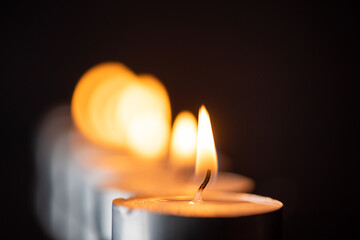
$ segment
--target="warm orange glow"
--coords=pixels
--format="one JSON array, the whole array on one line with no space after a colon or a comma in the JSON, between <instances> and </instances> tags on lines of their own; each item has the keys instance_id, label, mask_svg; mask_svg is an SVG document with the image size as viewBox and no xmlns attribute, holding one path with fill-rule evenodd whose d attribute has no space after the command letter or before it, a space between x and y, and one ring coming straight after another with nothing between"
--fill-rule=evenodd
<instances>
[{"instance_id":1,"label":"warm orange glow","mask_svg":"<svg viewBox=\"0 0 360 240\"><path fill-rule=\"evenodd\" d=\"M197 151L196 158L196 182L201 183L205 178L207 170L210 169L211 171L211 176L209 184L211 185L216 180L218 165L214 139L211 124L210 118L209 114L206 109L205 106L201 106L200 111L199 109L198 126Z\"/></svg>"},{"instance_id":2,"label":"warm orange glow","mask_svg":"<svg viewBox=\"0 0 360 240\"><path fill-rule=\"evenodd\" d=\"M178 166L190 167L195 165L196 155L197 125L197 121L195 117L190 111L184 111L179 113L175 119L173 127L171 136L170 157L171 163Z\"/></svg>"},{"instance_id":3,"label":"warm orange glow","mask_svg":"<svg viewBox=\"0 0 360 240\"><path fill-rule=\"evenodd\" d=\"M171 114L170 101L166 90L162 83L154 77L150 75L137 75L120 63L103 63L92 68L83 75L80 80L75 89L72 100L72 113L75 124L84 135L94 142L100 145L118 149L125 149L142 159L151 160L159 160L165 156L167 152L170 132Z\"/></svg>"},{"instance_id":4,"label":"warm orange glow","mask_svg":"<svg viewBox=\"0 0 360 240\"><path fill-rule=\"evenodd\" d=\"M118 105L116 115L117 121L122 123L126 127L125 132L127 137L126 139L128 148L135 154L147 160L154 160L163 158L166 154L168 146L170 132L171 114L170 101L166 90L159 80L152 76L148 75L140 75L140 82L134 82L128 85L124 90Z\"/></svg>"},{"instance_id":5,"label":"warm orange glow","mask_svg":"<svg viewBox=\"0 0 360 240\"><path fill-rule=\"evenodd\" d=\"M124 142L123 138L122 127L119 128L111 116L115 111L115 105L121 92L126 85L136 79L136 75L132 73L129 69L120 63L114 63L110 62L97 65L89 70L82 76L75 89L73 96L71 105L73 118L76 125L84 135L93 141L100 144L113 147L122 147Z\"/></svg>"}]
</instances>

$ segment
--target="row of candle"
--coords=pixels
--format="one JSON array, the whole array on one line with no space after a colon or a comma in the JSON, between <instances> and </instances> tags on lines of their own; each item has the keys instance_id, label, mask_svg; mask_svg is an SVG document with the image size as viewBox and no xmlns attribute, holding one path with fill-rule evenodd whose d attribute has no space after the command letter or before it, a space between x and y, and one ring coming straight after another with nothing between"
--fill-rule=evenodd
<instances>
[{"instance_id":1,"label":"row of candle","mask_svg":"<svg viewBox=\"0 0 360 240\"><path fill-rule=\"evenodd\" d=\"M119 197L128 198L138 194L167 195L191 195L195 193L207 170L211 169L213 175L210 180L213 190L236 192L247 192L253 190L254 184L251 179L235 174L219 172L216 183L217 165L217 157L208 112L202 107L198 125L193 114L186 111L181 113L176 117L171 131L171 111L169 98L165 88L155 77L148 75L136 75L120 63L105 63L94 67L83 75L74 92L71 109L71 117L69 107L65 106L55 109L41 125L38 140L38 152L37 211L44 226L51 235L59 239L111 239L111 220L117 224L118 219L111 218L111 208L112 200ZM119 233L113 225L114 239L127 236L125 232ZM138 221L120 221L124 223L133 223L133 229L142 224ZM273 210L279 208L279 203L266 204ZM194 183L192 175L195 165L198 179ZM202 156L207 161L196 161L196 156ZM199 141L200 131L203 140Z\"/></svg>"}]
</instances>

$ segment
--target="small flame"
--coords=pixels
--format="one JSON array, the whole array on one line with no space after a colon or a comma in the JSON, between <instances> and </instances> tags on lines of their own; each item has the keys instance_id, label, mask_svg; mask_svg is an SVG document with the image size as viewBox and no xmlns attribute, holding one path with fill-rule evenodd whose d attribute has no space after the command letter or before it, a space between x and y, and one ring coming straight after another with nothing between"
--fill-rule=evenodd
<instances>
[{"instance_id":1,"label":"small flame","mask_svg":"<svg viewBox=\"0 0 360 240\"><path fill-rule=\"evenodd\" d=\"M187 111L181 111L175 119L172 132L171 138L170 155L170 159L172 163L179 166L190 167L195 165L196 156L197 126L197 121L195 117L191 112Z\"/></svg>"},{"instance_id":2,"label":"small flame","mask_svg":"<svg viewBox=\"0 0 360 240\"><path fill-rule=\"evenodd\" d=\"M212 185L216 181L218 167L217 158L214 139L211 124L210 117L208 112L205 107L206 106L201 106L199 111L198 126L197 151L196 160L196 183L198 184L204 181L207 171L210 170L211 172L211 176L209 185Z\"/></svg>"}]
</instances>

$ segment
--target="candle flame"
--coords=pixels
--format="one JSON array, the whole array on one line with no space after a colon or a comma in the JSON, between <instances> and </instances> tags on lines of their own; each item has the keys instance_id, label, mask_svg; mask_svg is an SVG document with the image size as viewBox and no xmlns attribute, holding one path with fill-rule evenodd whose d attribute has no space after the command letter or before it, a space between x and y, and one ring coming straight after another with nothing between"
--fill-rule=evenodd
<instances>
[{"instance_id":1,"label":"candle flame","mask_svg":"<svg viewBox=\"0 0 360 240\"><path fill-rule=\"evenodd\" d=\"M75 88L72 99L71 106L73 119L77 127L84 135L95 143L109 147L124 147L124 141L123 126L118 126L113 116L114 110L114 106L119 99L118 98L125 86L131 82L136 81L136 75L130 71L127 67L120 63L109 62L97 65L87 71L80 79Z\"/></svg>"},{"instance_id":2,"label":"candle flame","mask_svg":"<svg viewBox=\"0 0 360 240\"><path fill-rule=\"evenodd\" d=\"M120 101L117 107L117 120L127 127L124 129L127 137L126 139L128 148L135 154L147 160L162 159L167 153L171 124L171 110L169 97L165 88L160 81L153 76L149 75L141 75L139 77L141 81L129 84L124 90Z\"/></svg>"},{"instance_id":3,"label":"candle flame","mask_svg":"<svg viewBox=\"0 0 360 240\"><path fill-rule=\"evenodd\" d=\"M166 90L162 83L154 77L149 75L137 75L120 63L104 63L96 66L87 71L81 78L75 89L72 100L72 113L75 124L78 128L87 138L100 145L116 149L127 150L145 160L159 160L165 156L168 146L170 132L171 118L171 114L170 101Z\"/></svg>"},{"instance_id":4,"label":"candle flame","mask_svg":"<svg viewBox=\"0 0 360 240\"><path fill-rule=\"evenodd\" d=\"M215 182L218 168L217 157L211 123L209 114L204 105L199 109L198 126L197 151L196 158L196 183L198 184L204 181L208 170L212 171L211 172L211 176L209 186Z\"/></svg>"},{"instance_id":5,"label":"candle flame","mask_svg":"<svg viewBox=\"0 0 360 240\"><path fill-rule=\"evenodd\" d=\"M171 136L170 157L171 162L175 165L186 167L193 167L195 164L196 157L197 125L197 121L195 117L191 112L187 111L182 111L176 116L174 123Z\"/></svg>"}]
</instances>

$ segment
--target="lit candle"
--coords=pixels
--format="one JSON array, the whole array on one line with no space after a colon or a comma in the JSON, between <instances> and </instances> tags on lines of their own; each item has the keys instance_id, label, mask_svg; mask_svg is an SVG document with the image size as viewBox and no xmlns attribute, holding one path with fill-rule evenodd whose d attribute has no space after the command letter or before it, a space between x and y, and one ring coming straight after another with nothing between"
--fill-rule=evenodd
<instances>
[{"instance_id":1,"label":"lit candle","mask_svg":"<svg viewBox=\"0 0 360 240\"><path fill-rule=\"evenodd\" d=\"M66 203L67 210L61 214L66 215L68 228L67 238L72 239L91 239L97 237L95 225L94 200L93 194L95 185L98 180L111 177L116 171L94 166L101 159L120 150L125 156L126 143L125 126L117 121L116 116L116 109L123 93L127 86L138 80L137 76L129 69L121 63L109 62L96 65L87 71L80 79L75 88L71 103L71 111L73 120L77 129L69 129L68 134L67 143L68 147L60 157L68 159L65 174L61 176L67 184L67 191L63 193ZM118 162L123 162L121 158ZM82 135L86 136L85 140Z\"/></svg>"},{"instance_id":2,"label":"lit candle","mask_svg":"<svg viewBox=\"0 0 360 240\"><path fill-rule=\"evenodd\" d=\"M125 191L121 189L109 188L105 189L99 184L116 176L118 181L123 182L126 176L138 175L144 167L148 169L165 159L169 142L171 118L171 111L169 98L166 89L159 80L148 74L137 75L120 63L104 63L96 66L87 71L81 78L75 89L72 101L72 114L75 123L80 132L92 142L85 140L77 131L71 134L71 145L73 165L69 175L73 191L69 195L70 199L71 214L77 213L75 218L82 224L86 237L94 230L100 239L110 239L111 231L111 207L113 196L129 197L133 195L133 191Z\"/></svg>"},{"instance_id":3,"label":"lit candle","mask_svg":"<svg viewBox=\"0 0 360 240\"><path fill-rule=\"evenodd\" d=\"M103 180L98 183L96 198L97 208L99 209L97 218L100 235L105 239L111 238L111 203L114 198L127 198L139 194L154 194L158 195L167 194L193 194L197 189L199 185L194 184L193 173L196 162L197 140L197 121L195 117L191 112L184 111L179 113L175 119L172 130L170 145L169 158L170 168L166 165L161 165L156 167L150 166L136 166L137 170L137 174L123 174L117 178L107 180ZM254 184L254 180L238 174L225 172L220 172L211 189L215 191L248 192L253 190Z\"/></svg>"},{"instance_id":4,"label":"lit candle","mask_svg":"<svg viewBox=\"0 0 360 240\"><path fill-rule=\"evenodd\" d=\"M71 104L71 113L68 106L55 110L42 122L37 143L37 176L36 207L39 218L45 229L53 238L66 239L93 239L98 237L102 239L110 239L111 231L111 207L113 196L130 197L134 192L126 192L119 189L101 189L100 183L116 177L122 182L125 175L130 176L138 174L145 168L148 170L164 159L168 149L171 119L171 111L169 98L166 90L162 83L154 77L149 75L137 75L121 63L110 62L97 65L87 71L81 78L75 88ZM72 126L75 122L76 129Z\"/></svg>"},{"instance_id":5,"label":"lit candle","mask_svg":"<svg viewBox=\"0 0 360 240\"><path fill-rule=\"evenodd\" d=\"M201 107L199 114L198 141L197 149L196 178L202 182L196 194L179 196L168 195L158 196L140 196L127 199L114 199L113 204L112 240L125 239L145 239L149 240L156 239L212 239L216 237L220 239L279 239L281 235L281 215L282 203L267 197L258 196L253 194L205 191L207 184L211 185L215 182L217 173L217 157L211 127L210 119L205 107Z\"/></svg>"}]
</instances>

